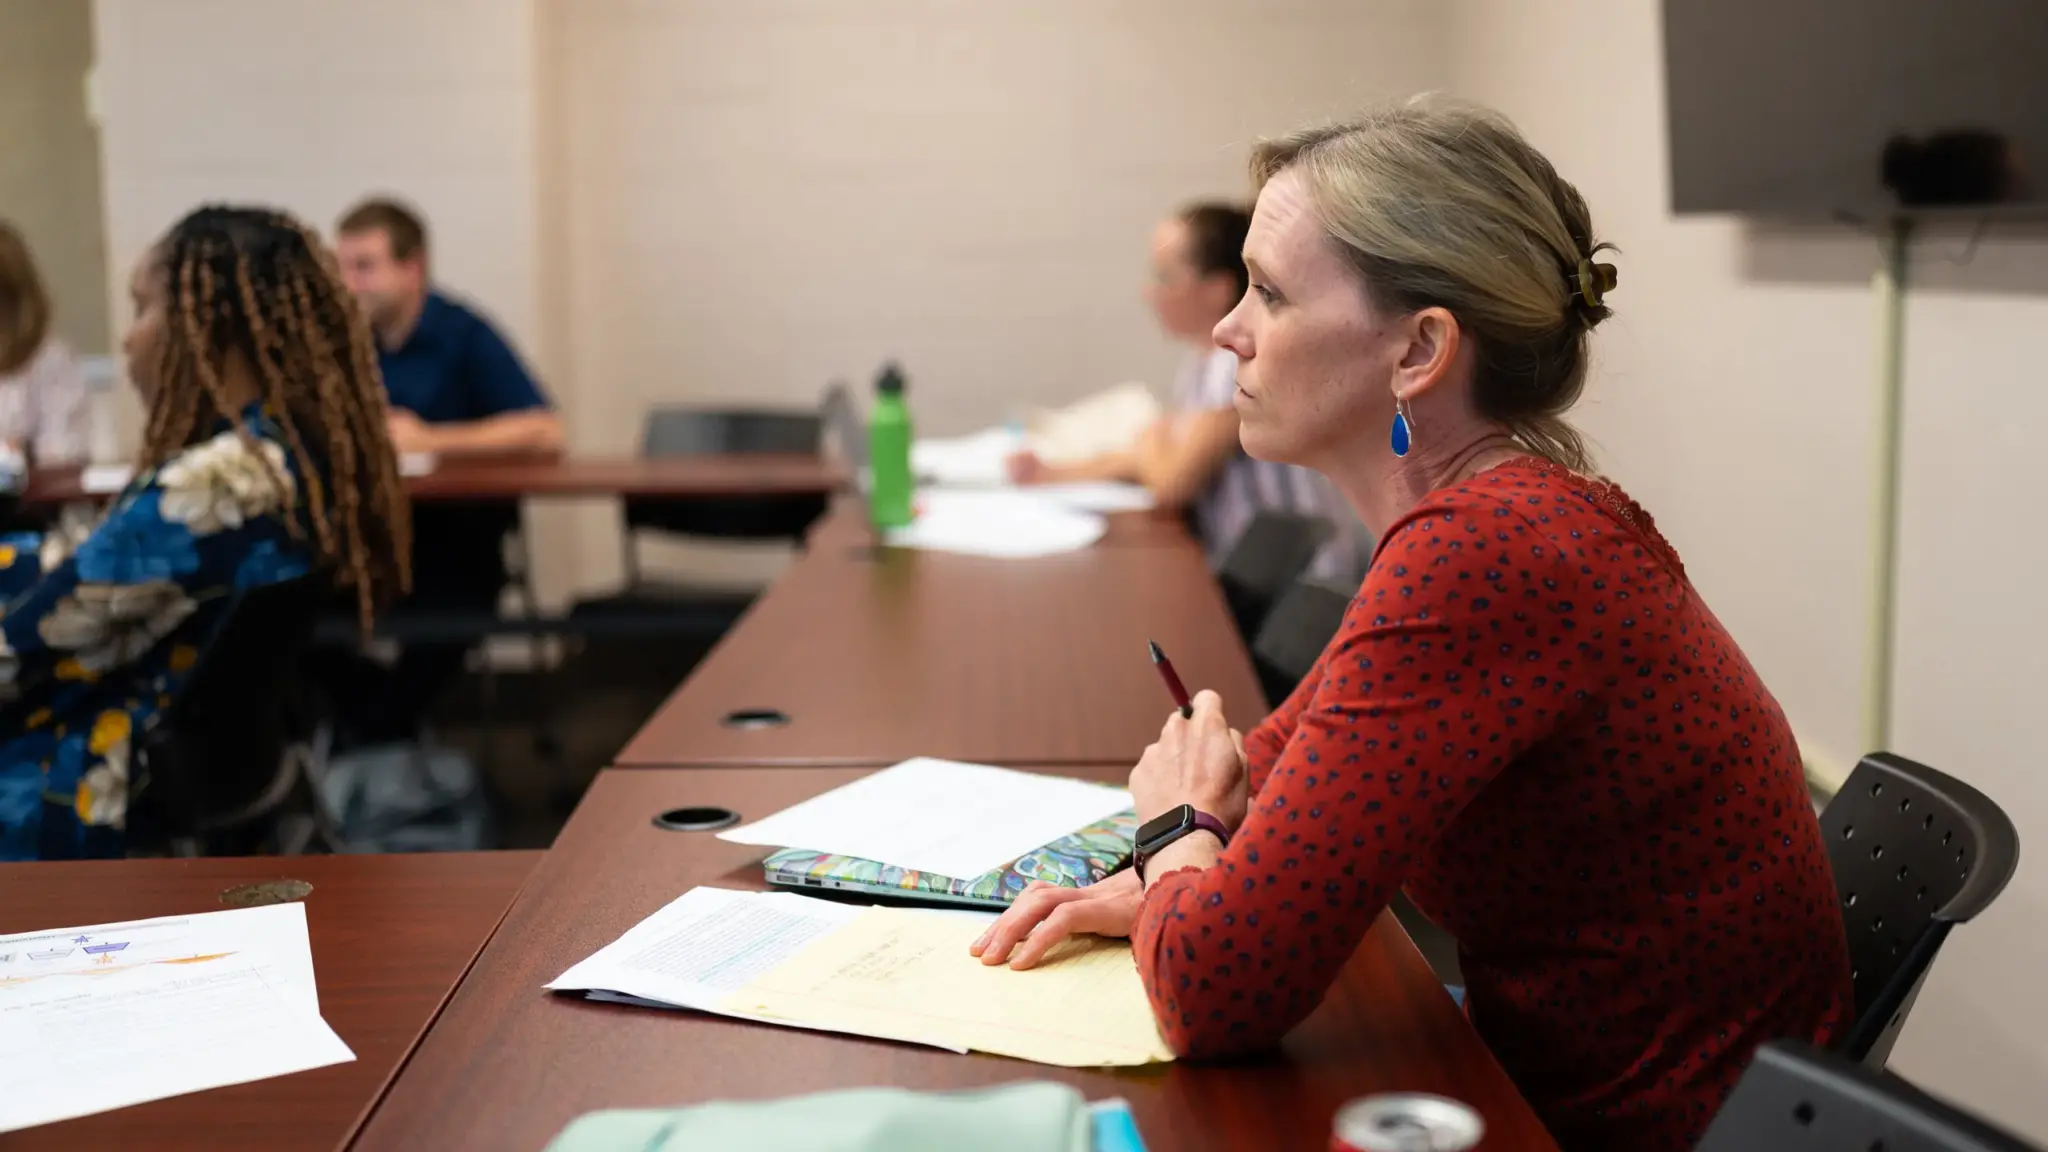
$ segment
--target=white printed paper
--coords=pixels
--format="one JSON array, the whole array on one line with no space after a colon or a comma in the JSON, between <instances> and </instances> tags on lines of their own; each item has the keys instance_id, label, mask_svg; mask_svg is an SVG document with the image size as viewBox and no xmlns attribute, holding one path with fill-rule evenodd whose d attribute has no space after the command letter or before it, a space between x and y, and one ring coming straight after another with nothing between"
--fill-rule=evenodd
<instances>
[{"instance_id":1,"label":"white printed paper","mask_svg":"<svg viewBox=\"0 0 2048 1152\"><path fill-rule=\"evenodd\" d=\"M52 975L0 988L0 1133L203 1090L262 1079L353 1060L355 1056L303 999L265 979L268 958L247 953L194 961L144 964L118 970Z\"/></svg>"},{"instance_id":2,"label":"white printed paper","mask_svg":"<svg viewBox=\"0 0 2048 1152\"><path fill-rule=\"evenodd\" d=\"M181 964L220 958L254 958L266 981L309 1012L317 1014L319 1009L304 904L293 902L251 908L46 930L0 936L0 992L30 982L68 974L104 974L148 965Z\"/></svg>"},{"instance_id":3,"label":"white printed paper","mask_svg":"<svg viewBox=\"0 0 2048 1152\"><path fill-rule=\"evenodd\" d=\"M720 1004L732 993L861 913L861 907L789 894L698 888L688 891L549 984L550 991L583 991L589 999L647 1007L688 1009L788 1026L792 1022L736 1012ZM916 1036L889 1037L923 1044Z\"/></svg>"},{"instance_id":4,"label":"white printed paper","mask_svg":"<svg viewBox=\"0 0 2048 1152\"><path fill-rule=\"evenodd\" d=\"M971 878L1005 866L1029 852L1132 806L1128 792L1086 781L920 757L872 774L750 824L718 833L721 839L746 844L799 848L842 855L955 878Z\"/></svg>"},{"instance_id":5,"label":"white printed paper","mask_svg":"<svg viewBox=\"0 0 2048 1152\"><path fill-rule=\"evenodd\" d=\"M1075 510L1030 489L961 490L957 489L929 489L918 493L915 519L910 525L883 533L887 545L1001 558L1027 558L1074 551L1090 546L1102 537L1108 525L1100 515Z\"/></svg>"},{"instance_id":6,"label":"white printed paper","mask_svg":"<svg viewBox=\"0 0 2048 1152\"><path fill-rule=\"evenodd\" d=\"M1073 482L1030 487L1026 491L1066 508L1077 511L1107 514L1111 513L1151 511L1157 504L1151 491L1139 484L1115 482Z\"/></svg>"},{"instance_id":7,"label":"white printed paper","mask_svg":"<svg viewBox=\"0 0 2048 1152\"><path fill-rule=\"evenodd\" d=\"M1023 437L1019 432L1004 428L994 428L962 437L939 439L918 439L912 445L910 458L913 475L921 481L947 485L1000 485L1008 482L1006 461L1009 456L1024 449Z\"/></svg>"}]
</instances>

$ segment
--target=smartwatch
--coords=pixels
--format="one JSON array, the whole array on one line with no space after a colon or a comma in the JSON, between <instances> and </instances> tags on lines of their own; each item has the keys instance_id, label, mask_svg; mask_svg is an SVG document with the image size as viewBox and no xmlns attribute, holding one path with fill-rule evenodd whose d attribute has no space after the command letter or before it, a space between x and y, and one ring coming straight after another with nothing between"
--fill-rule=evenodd
<instances>
[{"instance_id":1,"label":"smartwatch","mask_svg":"<svg viewBox=\"0 0 2048 1152\"><path fill-rule=\"evenodd\" d=\"M1230 840L1230 832L1220 820L1189 805L1182 804L1147 822L1139 828L1135 836L1134 863L1140 873L1150 858L1171 844L1196 831L1210 831L1226 848Z\"/></svg>"}]
</instances>

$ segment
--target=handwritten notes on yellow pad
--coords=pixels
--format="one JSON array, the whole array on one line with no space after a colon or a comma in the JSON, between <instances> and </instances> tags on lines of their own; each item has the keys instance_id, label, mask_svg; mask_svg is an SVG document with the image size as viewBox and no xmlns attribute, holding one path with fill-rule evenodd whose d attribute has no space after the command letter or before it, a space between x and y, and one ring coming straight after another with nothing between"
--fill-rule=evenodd
<instances>
[{"instance_id":1,"label":"handwritten notes on yellow pad","mask_svg":"<svg viewBox=\"0 0 2048 1152\"><path fill-rule=\"evenodd\" d=\"M1023 972L984 965L967 951L968 942L985 927L961 918L908 909L873 907L735 992L721 1005L725 1010L780 1018L797 1024L888 1037L913 1036L1048 1064L1077 1067L1139 1065L1174 1058L1161 1039L1128 942L1090 937L1070 939L1054 949L1038 967Z\"/></svg>"}]
</instances>

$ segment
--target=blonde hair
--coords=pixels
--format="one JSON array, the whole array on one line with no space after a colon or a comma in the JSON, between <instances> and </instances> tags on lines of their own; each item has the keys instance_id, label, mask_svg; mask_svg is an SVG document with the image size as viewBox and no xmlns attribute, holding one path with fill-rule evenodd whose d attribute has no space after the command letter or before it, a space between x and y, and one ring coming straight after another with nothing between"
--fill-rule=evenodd
<instances>
[{"instance_id":1,"label":"blonde hair","mask_svg":"<svg viewBox=\"0 0 2048 1152\"><path fill-rule=\"evenodd\" d=\"M11 223L0 219L0 375L9 375L22 370L39 351L48 335L51 319L51 304L45 287L24 238Z\"/></svg>"},{"instance_id":2,"label":"blonde hair","mask_svg":"<svg viewBox=\"0 0 2048 1152\"><path fill-rule=\"evenodd\" d=\"M1596 242L1586 202L1500 113L1475 105L1422 96L1346 123L1307 129L1256 145L1251 166L1258 187L1285 170L1299 171L1320 223L1359 275L1374 306L1404 312L1435 306L1448 309L1477 350L1473 400L1481 415L1504 426L1530 450L1578 471L1589 467L1585 441L1562 417L1584 390L1590 329L1610 314L1602 298L1615 281L1614 268L1591 259L1613 246Z\"/></svg>"}]
</instances>

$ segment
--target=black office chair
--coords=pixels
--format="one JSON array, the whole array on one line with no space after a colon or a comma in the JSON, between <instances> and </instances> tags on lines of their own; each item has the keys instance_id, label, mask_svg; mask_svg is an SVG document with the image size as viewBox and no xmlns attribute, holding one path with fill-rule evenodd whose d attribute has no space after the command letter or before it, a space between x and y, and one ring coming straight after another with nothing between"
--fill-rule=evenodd
<instances>
[{"instance_id":1,"label":"black office chair","mask_svg":"<svg viewBox=\"0 0 2048 1152\"><path fill-rule=\"evenodd\" d=\"M1696 1152L2041 1152L2036 1146L2004 1133L1891 1075L1792 1041L1778 1041L1762 1047L1696 1148Z\"/></svg>"},{"instance_id":2,"label":"black office chair","mask_svg":"<svg viewBox=\"0 0 2048 1152\"><path fill-rule=\"evenodd\" d=\"M151 727L136 742L131 844L142 850L166 850L179 855L243 854L263 850L292 853L321 838L330 849L336 845L313 790L320 757L313 744L318 720L307 698L301 671L316 623L332 599L332 574L320 570L302 577L236 593L212 639L205 645L181 689Z\"/></svg>"},{"instance_id":3,"label":"black office chair","mask_svg":"<svg viewBox=\"0 0 2048 1152\"><path fill-rule=\"evenodd\" d=\"M737 540L801 540L808 527L826 510L824 495L774 495L687 499L633 498L624 501L628 587L642 584L633 535L643 530L691 537ZM643 436L642 455L651 458L727 454L817 454L821 450L824 422L818 412L759 410L710 410L667 408L650 412Z\"/></svg>"},{"instance_id":4,"label":"black office chair","mask_svg":"<svg viewBox=\"0 0 2048 1152\"><path fill-rule=\"evenodd\" d=\"M592 624L644 623L649 632L719 635L751 604L759 589L702 586L680 581L650 579L642 575L637 546L641 532L726 541L787 540L800 546L809 526L825 512L830 499L824 495L779 494L706 498L627 498L623 503L625 585L618 593L581 600L571 610L571 621ZM819 413L789 410L661 408L650 412L643 434L642 455L651 458L722 454L819 453L825 423Z\"/></svg>"},{"instance_id":5,"label":"black office chair","mask_svg":"<svg viewBox=\"0 0 2048 1152\"><path fill-rule=\"evenodd\" d=\"M1938 771L1890 753L1866 755L1820 817L1848 934L1858 1018L1839 1048L1844 1055L1881 1069L1940 947L1951 929L1985 911L2015 872L2020 848L2016 828L2003 811L1979 791Z\"/></svg>"},{"instance_id":6,"label":"black office chair","mask_svg":"<svg viewBox=\"0 0 2048 1152\"><path fill-rule=\"evenodd\" d=\"M1241 637L1248 640L1256 635L1266 615L1287 588L1307 572L1320 549L1334 533L1334 527L1324 518L1274 511L1259 511L1230 549L1216 574Z\"/></svg>"},{"instance_id":7,"label":"black office chair","mask_svg":"<svg viewBox=\"0 0 2048 1152\"><path fill-rule=\"evenodd\" d=\"M1351 592L1312 580L1297 580L1277 599L1259 628L1251 646L1254 665L1269 703L1276 704L1285 699L1308 673L1338 630L1352 599Z\"/></svg>"}]
</instances>

